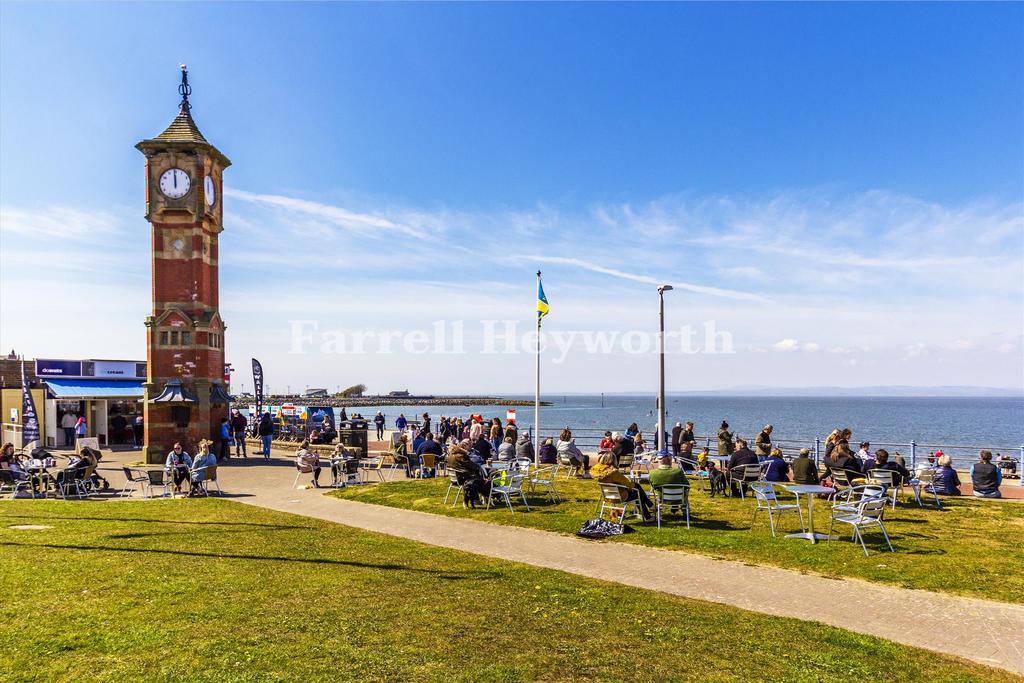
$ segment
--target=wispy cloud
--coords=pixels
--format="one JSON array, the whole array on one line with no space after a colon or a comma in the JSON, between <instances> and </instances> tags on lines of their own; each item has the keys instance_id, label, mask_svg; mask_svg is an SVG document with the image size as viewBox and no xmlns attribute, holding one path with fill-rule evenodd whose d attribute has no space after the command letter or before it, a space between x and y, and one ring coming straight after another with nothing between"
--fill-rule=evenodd
<instances>
[{"instance_id":1,"label":"wispy cloud","mask_svg":"<svg viewBox=\"0 0 1024 683\"><path fill-rule=\"evenodd\" d=\"M572 266L593 272L635 282L657 286L665 284L670 284L675 288L703 294L750 301L765 301L764 297L745 292L714 287L698 285L669 278L662 279L626 272L575 258L537 255L516 255L511 259L523 262L552 263Z\"/></svg>"},{"instance_id":2,"label":"wispy cloud","mask_svg":"<svg viewBox=\"0 0 1024 683\"><path fill-rule=\"evenodd\" d=\"M429 236L423 227L439 228L439 224L433 221L429 215L417 213L411 215L412 220L407 223L397 222L381 215L356 212L330 204L274 194L258 194L236 189L226 188L224 193L227 197L241 201L296 213L322 220L331 226L354 232L366 237L378 237L382 233L398 233L419 239L425 239Z\"/></svg>"}]
</instances>

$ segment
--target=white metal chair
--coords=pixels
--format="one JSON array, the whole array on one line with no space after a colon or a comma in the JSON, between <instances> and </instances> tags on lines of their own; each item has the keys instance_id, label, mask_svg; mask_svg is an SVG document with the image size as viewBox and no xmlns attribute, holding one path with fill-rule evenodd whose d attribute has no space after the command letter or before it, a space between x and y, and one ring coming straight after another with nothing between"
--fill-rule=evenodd
<instances>
[{"instance_id":1,"label":"white metal chair","mask_svg":"<svg viewBox=\"0 0 1024 683\"><path fill-rule=\"evenodd\" d=\"M206 495L210 495L210 491L209 487L211 483L215 486L219 495L223 495L217 478L217 465L213 465L205 467L195 468L190 472L190 484L191 490L197 490ZM203 477L201 481L196 481L195 476L198 472L203 472Z\"/></svg>"},{"instance_id":2,"label":"white metal chair","mask_svg":"<svg viewBox=\"0 0 1024 683\"><path fill-rule=\"evenodd\" d=\"M528 475L527 483L531 492L538 486L544 489L552 502L560 502L560 495L557 490L556 485L556 478L560 465L556 464L539 467L534 470L532 475Z\"/></svg>"},{"instance_id":3,"label":"white metal chair","mask_svg":"<svg viewBox=\"0 0 1024 683\"><path fill-rule=\"evenodd\" d=\"M936 508L941 509L942 505L934 485L934 479L936 470L932 468L923 468L917 472L915 477L908 482L912 489L919 507L923 507L922 492L932 494Z\"/></svg>"},{"instance_id":4,"label":"white metal chair","mask_svg":"<svg viewBox=\"0 0 1024 683\"><path fill-rule=\"evenodd\" d=\"M798 504L785 504L779 503L772 482L757 481L750 484L749 488L755 496L757 503L752 515L751 528L753 527L758 511L764 511L768 512L771 533L774 538L776 525L775 517L795 510L799 515L802 533L805 528L802 512L802 507Z\"/></svg>"},{"instance_id":5,"label":"white metal chair","mask_svg":"<svg viewBox=\"0 0 1024 683\"><path fill-rule=\"evenodd\" d=\"M866 556L870 555L863 537L863 530L875 526L880 528L890 551L895 552L883 523L884 512L888 501L883 497L866 498L856 506L855 511L850 511L840 506L834 507L829 526L829 539L831 539L831 532L834 523L849 524L853 529L853 539L860 541Z\"/></svg>"},{"instance_id":6,"label":"white metal chair","mask_svg":"<svg viewBox=\"0 0 1024 683\"><path fill-rule=\"evenodd\" d=\"M892 470L884 469L872 469L868 471L868 479L869 483L874 483L884 487L891 500L891 508L895 509L898 499L898 495L903 484L902 479L899 473Z\"/></svg>"},{"instance_id":7,"label":"white metal chair","mask_svg":"<svg viewBox=\"0 0 1024 683\"><path fill-rule=\"evenodd\" d=\"M638 499L629 500L629 489L617 484L599 483L601 494L601 501L597 516L602 519L606 510L620 515L619 523L624 524L627 518L643 519ZM628 513L630 506L634 507L632 515Z\"/></svg>"},{"instance_id":8,"label":"white metal chair","mask_svg":"<svg viewBox=\"0 0 1024 683\"><path fill-rule=\"evenodd\" d=\"M125 466L121 468L126 478L126 482L122 490L120 496L129 497L133 491L140 490L145 495L147 485L149 481L149 477L143 472L139 470Z\"/></svg>"},{"instance_id":9,"label":"white metal chair","mask_svg":"<svg viewBox=\"0 0 1024 683\"><path fill-rule=\"evenodd\" d=\"M527 511L529 511L529 505L523 487L525 475L519 472L507 472L500 480L496 479L491 483L490 495L488 497L486 506L489 510L493 501L497 497L503 498L510 511L514 514L514 510L511 501L515 497L521 498ZM499 481L503 483L495 483Z\"/></svg>"},{"instance_id":10,"label":"white metal chair","mask_svg":"<svg viewBox=\"0 0 1024 683\"><path fill-rule=\"evenodd\" d=\"M687 529L690 528L689 484L668 484L658 487L654 487L657 524L658 528L661 529L662 507L670 508L681 508L685 516Z\"/></svg>"},{"instance_id":11,"label":"white metal chair","mask_svg":"<svg viewBox=\"0 0 1024 683\"><path fill-rule=\"evenodd\" d=\"M299 480L303 474L312 474L315 468L312 465L300 463L301 462L296 461L295 465L297 472L292 488L297 488Z\"/></svg>"},{"instance_id":12,"label":"white metal chair","mask_svg":"<svg viewBox=\"0 0 1024 683\"><path fill-rule=\"evenodd\" d=\"M453 508L458 502L460 495L464 496L464 485L459 480L459 472L455 470L448 470L449 484L445 495L444 504L447 504L448 497L453 489L456 491L453 503Z\"/></svg>"},{"instance_id":13,"label":"white metal chair","mask_svg":"<svg viewBox=\"0 0 1024 683\"><path fill-rule=\"evenodd\" d=\"M761 480L762 471L762 467L760 463L751 463L737 466L730 471L730 476L731 482L737 484L741 495L741 499L745 499L745 488L749 488L754 483Z\"/></svg>"},{"instance_id":14,"label":"white metal chair","mask_svg":"<svg viewBox=\"0 0 1024 683\"><path fill-rule=\"evenodd\" d=\"M579 475L583 466L581 465L574 464L571 458L567 455L559 452L557 456L559 463L566 473L566 477L574 477Z\"/></svg>"}]
</instances>

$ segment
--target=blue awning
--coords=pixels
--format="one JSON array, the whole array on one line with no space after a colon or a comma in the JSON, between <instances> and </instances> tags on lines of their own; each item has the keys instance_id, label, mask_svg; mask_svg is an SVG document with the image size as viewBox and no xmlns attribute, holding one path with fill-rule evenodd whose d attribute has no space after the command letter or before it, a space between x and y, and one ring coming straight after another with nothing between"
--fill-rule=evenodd
<instances>
[{"instance_id":1,"label":"blue awning","mask_svg":"<svg viewBox=\"0 0 1024 683\"><path fill-rule=\"evenodd\" d=\"M52 394L58 399L73 398L86 399L131 398L142 399L144 395L143 384L142 380L76 379L48 379L44 380Z\"/></svg>"}]
</instances>

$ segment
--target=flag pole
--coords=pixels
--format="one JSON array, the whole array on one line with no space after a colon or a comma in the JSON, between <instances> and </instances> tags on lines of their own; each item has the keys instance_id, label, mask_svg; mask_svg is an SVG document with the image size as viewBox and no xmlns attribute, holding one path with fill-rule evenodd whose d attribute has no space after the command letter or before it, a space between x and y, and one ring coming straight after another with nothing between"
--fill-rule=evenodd
<instances>
[{"instance_id":1,"label":"flag pole","mask_svg":"<svg viewBox=\"0 0 1024 683\"><path fill-rule=\"evenodd\" d=\"M541 316L538 310L536 325L537 324L535 363L536 378L535 389L535 419L534 423L535 465L539 465L539 452L541 445L539 416L540 400L540 344ZM537 270L538 292L540 291L541 275L541 271Z\"/></svg>"}]
</instances>

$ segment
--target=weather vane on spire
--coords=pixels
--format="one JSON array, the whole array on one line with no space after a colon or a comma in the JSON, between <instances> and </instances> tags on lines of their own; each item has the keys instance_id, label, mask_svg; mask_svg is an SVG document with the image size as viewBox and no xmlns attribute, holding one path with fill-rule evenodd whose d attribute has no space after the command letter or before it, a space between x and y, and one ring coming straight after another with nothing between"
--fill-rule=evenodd
<instances>
[{"instance_id":1,"label":"weather vane on spire","mask_svg":"<svg viewBox=\"0 0 1024 683\"><path fill-rule=\"evenodd\" d=\"M182 74L182 79L178 89L179 92L182 96L182 100L180 104L180 109L182 113L187 113L191 108L188 98L191 93L191 87L188 83L187 65L181 63L180 67Z\"/></svg>"}]
</instances>

